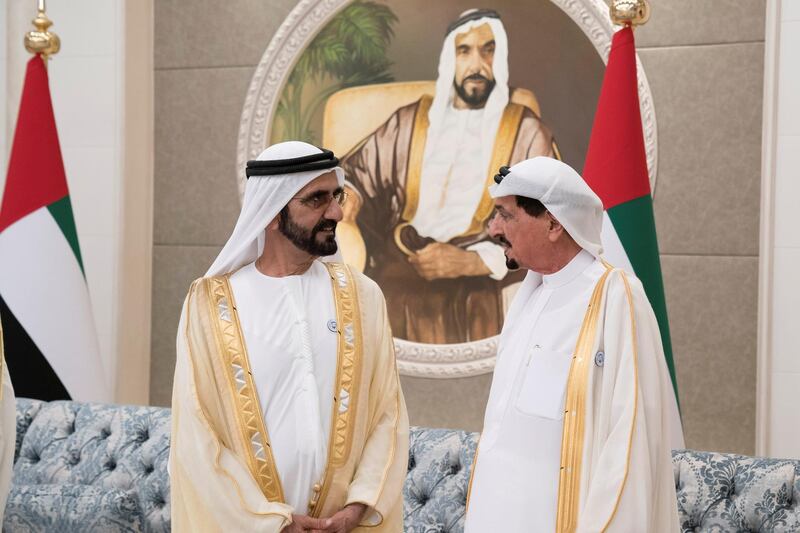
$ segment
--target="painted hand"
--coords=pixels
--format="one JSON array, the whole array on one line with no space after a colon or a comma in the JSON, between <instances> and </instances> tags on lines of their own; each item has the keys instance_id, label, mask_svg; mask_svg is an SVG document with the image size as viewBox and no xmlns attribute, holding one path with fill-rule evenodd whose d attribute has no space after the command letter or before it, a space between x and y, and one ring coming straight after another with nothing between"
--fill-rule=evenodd
<instances>
[{"instance_id":1,"label":"painted hand","mask_svg":"<svg viewBox=\"0 0 800 533\"><path fill-rule=\"evenodd\" d=\"M409 261L420 276L427 280L454 278L465 276L481 276L490 274L490 270L476 252L465 250L450 244L436 242L425 246L414 255L409 257Z\"/></svg>"}]
</instances>

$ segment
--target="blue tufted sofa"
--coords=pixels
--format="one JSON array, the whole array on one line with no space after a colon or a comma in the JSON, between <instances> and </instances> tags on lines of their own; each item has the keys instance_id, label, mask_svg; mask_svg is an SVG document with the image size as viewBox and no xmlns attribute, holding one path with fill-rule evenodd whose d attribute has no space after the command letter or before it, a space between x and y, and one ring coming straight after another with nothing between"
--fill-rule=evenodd
<instances>
[{"instance_id":1,"label":"blue tufted sofa","mask_svg":"<svg viewBox=\"0 0 800 533\"><path fill-rule=\"evenodd\" d=\"M169 491L166 467L169 445L170 409L151 407L51 402L17 399L17 436L13 483L6 509L2 532L165 532L170 530ZM678 451L672 453L682 532L781 532L800 531L800 512L794 494L800 498L800 461L765 459L706 452ZM403 492L406 533L462 532L469 474L478 434L452 430L411 428L408 472Z\"/></svg>"},{"instance_id":2,"label":"blue tufted sofa","mask_svg":"<svg viewBox=\"0 0 800 533\"><path fill-rule=\"evenodd\" d=\"M65 532L70 531L93 532L166 532L170 531L169 488L166 468L169 446L170 414L168 409L139 406L123 406L66 402L45 402L17 398L17 432L14 471L3 524L3 532Z\"/></svg>"}]
</instances>

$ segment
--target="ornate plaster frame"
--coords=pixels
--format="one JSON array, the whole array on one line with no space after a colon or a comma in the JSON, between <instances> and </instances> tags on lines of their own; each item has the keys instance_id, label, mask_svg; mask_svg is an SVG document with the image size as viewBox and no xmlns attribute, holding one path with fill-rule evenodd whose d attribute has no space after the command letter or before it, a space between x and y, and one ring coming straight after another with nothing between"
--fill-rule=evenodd
<instances>
[{"instance_id":1,"label":"ornate plaster frame","mask_svg":"<svg viewBox=\"0 0 800 533\"><path fill-rule=\"evenodd\" d=\"M281 25L268 46L256 68L247 93L242 113L238 136L236 178L241 200L244 190L245 178L243 170L248 159L254 159L266 145L269 138L271 125L280 93L296 61L320 29L352 0L300 0ZM483 340L458 344L422 344L395 338L395 344L398 366L401 373L408 376L431 378L449 378L473 376L493 372L498 344L498 336ZM610 19L608 5L601 0L551 0L579 26L592 43L603 61L607 62L612 36L615 29ZM651 91L640 60L637 55L638 88L651 190L655 191L657 168L657 126Z\"/></svg>"}]
</instances>

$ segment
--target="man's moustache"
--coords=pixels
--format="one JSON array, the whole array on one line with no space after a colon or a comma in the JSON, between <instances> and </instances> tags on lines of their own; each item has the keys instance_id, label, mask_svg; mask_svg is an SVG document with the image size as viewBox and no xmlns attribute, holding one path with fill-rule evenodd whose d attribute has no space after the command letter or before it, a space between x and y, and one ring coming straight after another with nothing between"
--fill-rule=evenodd
<instances>
[{"instance_id":1,"label":"man's moustache","mask_svg":"<svg viewBox=\"0 0 800 533\"><path fill-rule=\"evenodd\" d=\"M504 245L510 248L511 244L505 237L501 236L497 236L494 240L497 244Z\"/></svg>"},{"instance_id":2,"label":"man's moustache","mask_svg":"<svg viewBox=\"0 0 800 533\"><path fill-rule=\"evenodd\" d=\"M321 231L331 231L335 230L337 226L337 222L333 220L323 220L318 223L314 228L313 233L317 233Z\"/></svg>"},{"instance_id":3,"label":"man's moustache","mask_svg":"<svg viewBox=\"0 0 800 533\"><path fill-rule=\"evenodd\" d=\"M473 74L464 78L462 84L465 82L472 80L473 81L483 81L490 84L490 80L484 76L480 74Z\"/></svg>"}]
</instances>

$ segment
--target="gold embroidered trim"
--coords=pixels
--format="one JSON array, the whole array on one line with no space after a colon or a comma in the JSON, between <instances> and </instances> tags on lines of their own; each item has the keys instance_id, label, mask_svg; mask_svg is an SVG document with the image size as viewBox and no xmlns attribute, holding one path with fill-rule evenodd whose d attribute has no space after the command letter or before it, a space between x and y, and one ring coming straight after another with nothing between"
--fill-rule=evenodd
<instances>
[{"instance_id":1,"label":"gold embroidered trim","mask_svg":"<svg viewBox=\"0 0 800 533\"><path fill-rule=\"evenodd\" d=\"M577 526L585 420L585 406L589 373L594 358L590 357L596 335L604 286L612 269L607 268L595 287L583 321L570 368L567 384L567 392L562 437L556 533L574 532Z\"/></svg>"},{"instance_id":2,"label":"gold embroidered trim","mask_svg":"<svg viewBox=\"0 0 800 533\"><path fill-rule=\"evenodd\" d=\"M332 408L331 429L328 451L328 458L322 484L318 492L309 504L310 516L318 517L331 486L333 475L336 468L344 464L349 456L356 417L362 361L363 343L361 319L356 286L348 266L342 263L324 262L331 278L336 308L337 332L339 337L337 373L334 388L334 400Z\"/></svg>"},{"instance_id":3,"label":"gold embroidered trim","mask_svg":"<svg viewBox=\"0 0 800 533\"><path fill-rule=\"evenodd\" d=\"M470 478L468 483L467 496L466 494L465 516L468 512L473 482L475 475L475 470L477 463L480 443L480 439L479 439L473 459Z\"/></svg>"},{"instance_id":4,"label":"gold embroidered trim","mask_svg":"<svg viewBox=\"0 0 800 533\"><path fill-rule=\"evenodd\" d=\"M619 489L614 507L608 520L600 532L606 532L618 509L624 487L628 477L633 438L635 429L636 417L638 410L638 346L636 322L632 292L627 277L623 271L621 275L625 288L627 301L628 301L631 324L631 330L633 357L634 375L634 408L628 442L628 446L626 456L626 467L622 482Z\"/></svg>"},{"instance_id":5,"label":"gold embroidered trim","mask_svg":"<svg viewBox=\"0 0 800 533\"><path fill-rule=\"evenodd\" d=\"M209 295L210 315L214 323L220 352L222 354L230 388L235 404L242 436L249 452L247 459L252 473L263 493L269 502L285 503L283 491L277 470L253 378L232 291L229 282L229 276L204 279Z\"/></svg>"},{"instance_id":6,"label":"gold embroidered trim","mask_svg":"<svg viewBox=\"0 0 800 533\"><path fill-rule=\"evenodd\" d=\"M492 212L494 203L487 188L494 183L494 176L500 167L509 164L523 114L525 108L521 105L509 103L504 110L498 129L489 166L486 184L483 194L469 226L461 236L466 236L480 233L484 230L485 224Z\"/></svg>"},{"instance_id":7,"label":"gold embroidered trim","mask_svg":"<svg viewBox=\"0 0 800 533\"><path fill-rule=\"evenodd\" d=\"M422 95L414 119L407 171L406 188L406 198L402 216L404 221L409 222L414 218L418 206L422 166L429 124L428 115L433 99L430 95Z\"/></svg>"},{"instance_id":8,"label":"gold embroidered trim","mask_svg":"<svg viewBox=\"0 0 800 533\"><path fill-rule=\"evenodd\" d=\"M273 511L261 512L254 511L249 508L244 498L242 489L237 479L219 463L222 450L219 436L210 421L211 417L205 411L199 399L196 388L196 371L189 333L192 321L193 302L197 297L197 290L202 280L196 280L191 286L187 303L185 307L186 315L185 328L183 332L186 347L187 361L190 385L190 393L191 397L189 401L193 403L199 419L207 431L213 436L214 446L214 468L227 478L234 486L242 509L255 516L263 516L272 515L279 516L288 522L291 518L288 514ZM173 439L177 434L179 411L172 411L172 421ZM183 469L180 461L176 461L176 468ZM214 331L214 337L219 341L218 331Z\"/></svg>"}]
</instances>

